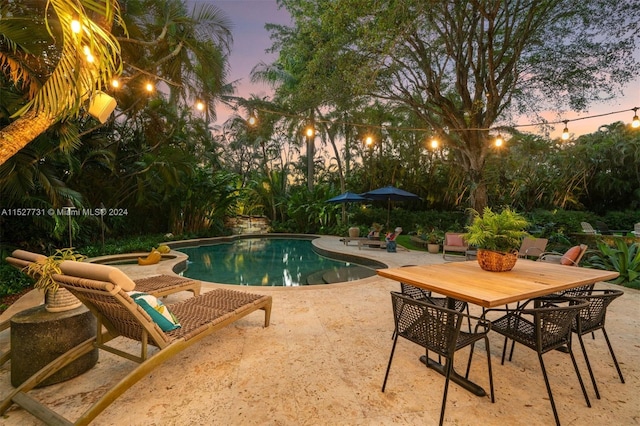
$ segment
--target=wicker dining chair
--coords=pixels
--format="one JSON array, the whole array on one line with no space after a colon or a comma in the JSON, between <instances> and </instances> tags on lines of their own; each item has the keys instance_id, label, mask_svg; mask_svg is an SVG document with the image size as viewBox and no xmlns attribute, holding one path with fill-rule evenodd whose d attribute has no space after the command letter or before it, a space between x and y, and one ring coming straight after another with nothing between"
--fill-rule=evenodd
<instances>
[{"instance_id":1,"label":"wicker dining chair","mask_svg":"<svg viewBox=\"0 0 640 426\"><path fill-rule=\"evenodd\" d=\"M453 370L454 356L455 352L470 345L470 352L465 377L468 377L472 360L474 346L477 341L484 340L487 356L491 402L495 402L491 364L489 341L487 336L491 328L490 322L484 318L473 317L458 311L423 302L397 292L391 292L394 316L395 328L394 340L382 388L383 393L385 390L398 338L402 337L424 348L427 360L431 350L446 359L445 370L445 383L439 424L443 425L449 382ZM461 330L463 320L469 316L476 324L474 332L466 332Z\"/></svg>"},{"instance_id":2,"label":"wicker dining chair","mask_svg":"<svg viewBox=\"0 0 640 426\"><path fill-rule=\"evenodd\" d=\"M504 364L508 338L537 352L539 361L555 420L558 426L560 422L542 355L559 347L566 347L570 357L588 407L591 405L571 347L572 325L579 311L588 307L589 303L584 300L566 297L541 297L527 301L517 309L489 309L484 313L488 315L493 312L505 313L500 318L493 320L491 329L505 337L501 363ZM534 307L530 307L533 303Z\"/></svg>"},{"instance_id":3,"label":"wicker dining chair","mask_svg":"<svg viewBox=\"0 0 640 426\"><path fill-rule=\"evenodd\" d=\"M577 295L580 299L585 300L589 303L587 308L581 310L575 319L572 325L572 331L577 334L594 389L597 398L600 399L600 395L588 356L586 350L582 336L589 333L593 333L596 330L601 329L605 338L609 351L622 383L625 383L620 367L605 329L605 323L607 308L612 301L624 294L622 290L613 290L603 289L601 290L591 290Z\"/></svg>"}]
</instances>

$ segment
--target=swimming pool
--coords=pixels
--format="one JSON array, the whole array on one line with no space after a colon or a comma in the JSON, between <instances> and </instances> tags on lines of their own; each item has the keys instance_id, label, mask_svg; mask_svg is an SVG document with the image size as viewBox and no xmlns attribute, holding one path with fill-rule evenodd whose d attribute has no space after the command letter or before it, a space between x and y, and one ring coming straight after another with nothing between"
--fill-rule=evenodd
<instances>
[{"instance_id":1,"label":"swimming pool","mask_svg":"<svg viewBox=\"0 0 640 426\"><path fill-rule=\"evenodd\" d=\"M211 282L251 286L283 286L290 287L351 281L376 275L373 263L368 267L362 264L331 259L320 255L314 251L311 239L269 238L245 238L209 245L175 248L189 256L186 269L183 273L185 277Z\"/></svg>"}]
</instances>

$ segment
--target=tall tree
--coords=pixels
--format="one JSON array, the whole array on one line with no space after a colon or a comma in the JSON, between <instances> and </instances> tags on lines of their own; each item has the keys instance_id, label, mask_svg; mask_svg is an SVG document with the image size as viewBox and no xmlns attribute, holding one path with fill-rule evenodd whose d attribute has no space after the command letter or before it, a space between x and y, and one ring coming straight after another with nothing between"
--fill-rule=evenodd
<instances>
[{"instance_id":1,"label":"tall tree","mask_svg":"<svg viewBox=\"0 0 640 426\"><path fill-rule=\"evenodd\" d=\"M636 76L640 65L633 56L640 27L640 12L634 0L587 0L580 2L565 0L548 0L525 2L518 0L393 0L382 2L378 0L279 0L288 10L304 10L307 15L295 25L316 23L341 43L332 45L334 58L330 63L342 73L344 81L350 82L351 92L404 104L413 110L422 121L426 130L440 131L440 137L455 153L457 161L466 173L470 194L469 205L481 210L488 202L484 170L493 131L520 113L534 114L546 108L584 110L591 102L619 93L624 84ZM315 59L328 56L325 50L313 51Z\"/></svg>"}]
</instances>

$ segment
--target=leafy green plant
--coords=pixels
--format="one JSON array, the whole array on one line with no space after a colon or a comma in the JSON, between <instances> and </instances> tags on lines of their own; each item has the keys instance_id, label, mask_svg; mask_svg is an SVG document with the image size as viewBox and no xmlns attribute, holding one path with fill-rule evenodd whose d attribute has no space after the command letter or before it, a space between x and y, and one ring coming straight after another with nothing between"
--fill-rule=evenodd
<instances>
[{"instance_id":1,"label":"leafy green plant","mask_svg":"<svg viewBox=\"0 0 640 426\"><path fill-rule=\"evenodd\" d=\"M60 263L66 260L81 261L85 259L84 255L75 252L73 248L66 248L62 249L59 249L52 255L41 261L37 261L30 264L23 269L25 273L36 280L33 287L40 289L44 292L51 290L54 292L58 290L58 284L53 278L53 274L61 274Z\"/></svg>"},{"instance_id":2,"label":"leafy green plant","mask_svg":"<svg viewBox=\"0 0 640 426\"><path fill-rule=\"evenodd\" d=\"M425 236L426 241L430 244L441 244L444 240L444 232L434 228L428 233Z\"/></svg>"},{"instance_id":3,"label":"leafy green plant","mask_svg":"<svg viewBox=\"0 0 640 426\"><path fill-rule=\"evenodd\" d=\"M633 288L640 288L640 245L637 243L633 243L627 246L625 242L621 240L615 240L616 247L609 246L604 242L598 242L598 251L589 257L588 261L591 266L598 269L618 271L620 276L611 282Z\"/></svg>"},{"instance_id":4,"label":"leafy green plant","mask_svg":"<svg viewBox=\"0 0 640 426\"><path fill-rule=\"evenodd\" d=\"M529 223L523 216L508 208L498 213L493 212L491 208L486 207L481 216L477 211L470 209L474 217L471 225L466 227L467 231L462 237L471 245L484 249L501 252L512 252L519 249L522 239L529 234L524 229L528 228Z\"/></svg>"},{"instance_id":5,"label":"leafy green plant","mask_svg":"<svg viewBox=\"0 0 640 426\"><path fill-rule=\"evenodd\" d=\"M16 268L4 261L0 266L0 298L6 296L16 294L33 285L33 280Z\"/></svg>"}]
</instances>

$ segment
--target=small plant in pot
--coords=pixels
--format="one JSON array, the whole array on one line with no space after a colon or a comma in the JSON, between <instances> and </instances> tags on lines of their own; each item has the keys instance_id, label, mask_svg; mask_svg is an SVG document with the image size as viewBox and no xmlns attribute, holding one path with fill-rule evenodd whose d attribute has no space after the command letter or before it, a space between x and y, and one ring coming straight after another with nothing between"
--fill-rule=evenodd
<instances>
[{"instance_id":1,"label":"small plant in pot","mask_svg":"<svg viewBox=\"0 0 640 426\"><path fill-rule=\"evenodd\" d=\"M491 208L485 207L481 216L476 210L471 210L474 217L471 225L466 227L467 232L462 237L471 245L478 248L477 257L478 262L483 269L493 271L507 271L512 269L517 259L517 252L521 244L522 239L529 235L525 230L529 224L523 216L510 209L506 208L499 213L494 212Z\"/></svg>"},{"instance_id":2,"label":"small plant in pot","mask_svg":"<svg viewBox=\"0 0 640 426\"><path fill-rule=\"evenodd\" d=\"M427 249L429 253L438 253L440 249L440 246L444 240L444 232L434 228L426 235L427 245Z\"/></svg>"},{"instance_id":3,"label":"small plant in pot","mask_svg":"<svg viewBox=\"0 0 640 426\"><path fill-rule=\"evenodd\" d=\"M33 262L28 266L24 268L24 272L35 280L34 287L41 290L45 293L45 298L46 310L50 312L59 312L74 309L82 304L80 301L67 290L59 287L58 283L54 280L53 275L62 273L59 264L65 260L82 261L86 258L84 255L77 253L71 248L66 248L62 249L57 249L53 255L47 257Z\"/></svg>"}]
</instances>

